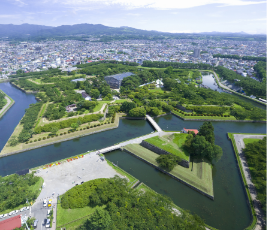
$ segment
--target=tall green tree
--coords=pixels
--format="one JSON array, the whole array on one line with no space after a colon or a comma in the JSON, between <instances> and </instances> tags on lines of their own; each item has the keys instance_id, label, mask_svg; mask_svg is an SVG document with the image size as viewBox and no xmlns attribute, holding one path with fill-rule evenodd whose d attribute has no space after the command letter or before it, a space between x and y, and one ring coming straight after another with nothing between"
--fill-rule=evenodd
<instances>
[{"instance_id":1,"label":"tall green tree","mask_svg":"<svg viewBox=\"0 0 267 230\"><path fill-rule=\"evenodd\" d=\"M204 136L206 140L212 144L214 144L215 140L214 132L214 128L211 122L209 120L208 122L204 122L202 126L200 127L198 135L200 136Z\"/></svg>"}]
</instances>

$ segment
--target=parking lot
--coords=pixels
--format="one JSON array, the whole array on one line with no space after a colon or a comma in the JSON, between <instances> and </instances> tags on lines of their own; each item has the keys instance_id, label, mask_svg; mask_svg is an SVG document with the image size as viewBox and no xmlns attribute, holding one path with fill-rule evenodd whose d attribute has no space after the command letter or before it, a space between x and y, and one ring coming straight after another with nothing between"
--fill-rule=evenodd
<instances>
[{"instance_id":1,"label":"parking lot","mask_svg":"<svg viewBox=\"0 0 267 230\"><path fill-rule=\"evenodd\" d=\"M36 172L36 176L41 176L44 180L45 185L40 194L37 200L42 200L52 196L53 192L55 197L56 196L64 194L65 192L73 187L77 184L81 184L81 182L85 182L91 180L99 178L109 178L118 175L114 169L108 165L106 161L102 161L98 155L94 152L95 153L88 154L83 157L73 161L64 163L60 165L54 166L50 168L37 170L40 172Z\"/></svg>"}]
</instances>

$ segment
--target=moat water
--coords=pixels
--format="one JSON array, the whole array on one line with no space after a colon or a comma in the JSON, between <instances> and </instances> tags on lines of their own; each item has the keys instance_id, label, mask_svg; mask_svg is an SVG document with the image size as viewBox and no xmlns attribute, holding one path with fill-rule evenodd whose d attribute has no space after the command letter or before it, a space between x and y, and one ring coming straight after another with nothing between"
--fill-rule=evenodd
<instances>
[{"instance_id":1,"label":"moat water","mask_svg":"<svg viewBox=\"0 0 267 230\"><path fill-rule=\"evenodd\" d=\"M219 229L243 229L249 225L251 221L249 209L242 186L242 181L239 175L231 143L227 138L227 132L253 133L265 133L266 128L266 124L257 123L212 122L215 130L215 142L223 148L224 154L220 161L213 166L213 170L214 202L179 182L160 172L154 168L127 153L119 151L114 151L106 154L107 159L119 164L120 167L146 184L157 192L168 196L180 207L198 215L204 219L206 223ZM2 158L0 158L0 175L5 176L26 168L31 168L83 153L89 150L100 149L117 143L123 141L149 133L154 130L149 123L143 120L120 120L119 128L60 143ZM36 101L33 95L28 95L7 83L0 83L0 89L14 99L15 103L12 107L0 120L0 149L2 149L18 123L31 103L35 103ZM163 130L175 130L179 131L183 128L199 128L203 122L195 121L184 121L172 115L168 115L163 117L154 119Z\"/></svg>"}]
</instances>

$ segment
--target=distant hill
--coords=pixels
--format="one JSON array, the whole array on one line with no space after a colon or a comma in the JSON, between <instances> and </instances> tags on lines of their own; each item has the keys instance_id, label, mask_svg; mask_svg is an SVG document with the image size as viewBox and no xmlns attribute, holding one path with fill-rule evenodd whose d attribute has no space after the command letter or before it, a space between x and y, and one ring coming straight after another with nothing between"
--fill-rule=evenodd
<instances>
[{"instance_id":1,"label":"distant hill","mask_svg":"<svg viewBox=\"0 0 267 230\"><path fill-rule=\"evenodd\" d=\"M215 35L217 40L218 39L251 40L266 40L266 35L253 35L245 34L244 32L234 33L212 32L192 34L176 33L159 32L154 30L152 31L137 29L125 26L119 27L112 27L106 26L99 24L84 24L68 25L64 25L56 27L46 26L40 25L24 24L18 25L8 24L0 24L0 38L4 38L8 37L10 41L34 40L38 41L51 38L59 40L65 39L86 40L89 35L93 35L101 39L99 40L105 42L114 40L135 39L148 39L153 40L167 38L178 38L182 39L187 38L195 38L193 37L213 39Z\"/></svg>"}]
</instances>

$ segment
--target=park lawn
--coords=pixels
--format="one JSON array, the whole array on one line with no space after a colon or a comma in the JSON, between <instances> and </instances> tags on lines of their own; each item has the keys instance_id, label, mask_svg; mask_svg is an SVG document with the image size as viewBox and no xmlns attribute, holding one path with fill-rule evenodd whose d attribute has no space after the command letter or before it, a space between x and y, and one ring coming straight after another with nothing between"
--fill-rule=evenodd
<instances>
[{"instance_id":1,"label":"park lawn","mask_svg":"<svg viewBox=\"0 0 267 230\"><path fill-rule=\"evenodd\" d=\"M36 193L37 197L38 197L41 192L41 190L40 190L44 181L42 177L38 177L39 179L36 183L36 184L29 187L30 190L34 193ZM14 208L5 210L0 212L0 216L2 214L4 214L8 213L12 211L22 209L20 208L28 206L31 204L22 204ZM29 202L33 202L35 201L30 201L29 199Z\"/></svg>"},{"instance_id":2,"label":"park lawn","mask_svg":"<svg viewBox=\"0 0 267 230\"><path fill-rule=\"evenodd\" d=\"M98 101L98 105L93 109L93 112L96 112L101 110L102 106L106 103L110 103L112 101Z\"/></svg>"},{"instance_id":3,"label":"park lawn","mask_svg":"<svg viewBox=\"0 0 267 230\"><path fill-rule=\"evenodd\" d=\"M189 163L189 168L186 168L179 165L176 165L173 170L169 172L169 173L187 183L193 186L203 192L211 196L214 196L213 189L212 168L210 164L206 161L200 162L196 160L192 160L194 161ZM158 162L157 164L156 159L159 155L137 144L130 144L124 147L124 148L134 154L158 167L159 167Z\"/></svg>"},{"instance_id":4,"label":"park lawn","mask_svg":"<svg viewBox=\"0 0 267 230\"><path fill-rule=\"evenodd\" d=\"M87 206L83 208L71 209L64 209L62 208L60 202L57 206L57 228L61 229L60 228L61 226L66 224L72 221L85 217L91 214L95 211L98 206L94 207ZM73 222L74 226L78 227L81 223L77 221L79 223ZM104 208L104 206L100 207L103 208ZM67 229L69 229L68 227ZM75 223L77 224L74 224Z\"/></svg>"},{"instance_id":5,"label":"park lawn","mask_svg":"<svg viewBox=\"0 0 267 230\"><path fill-rule=\"evenodd\" d=\"M169 135L166 135L161 137L157 136L150 138L146 139L145 141L168 152L180 157L181 158L187 161L189 161L189 153L185 152L183 148L183 145L186 140L187 134L173 134Z\"/></svg>"},{"instance_id":6,"label":"park lawn","mask_svg":"<svg viewBox=\"0 0 267 230\"><path fill-rule=\"evenodd\" d=\"M157 88L153 89L149 89L150 92L153 92L162 93L166 90L164 90L161 88Z\"/></svg>"},{"instance_id":7,"label":"park lawn","mask_svg":"<svg viewBox=\"0 0 267 230\"><path fill-rule=\"evenodd\" d=\"M122 103L126 101L131 102L131 99L120 99L118 100L114 100L116 101L112 103L117 104Z\"/></svg>"},{"instance_id":8,"label":"park lawn","mask_svg":"<svg viewBox=\"0 0 267 230\"><path fill-rule=\"evenodd\" d=\"M47 107L49 103L48 101L47 103L43 104L41 109L38 115L37 121L35 127L36 128L40 122L43 116L44 112L45 112Z\"/></svg>"},{"instance_id":9,"label":"park lawn","mask_svg":"<svg viewBox=\"0 0 267 230\"><path fill-rule=\"evenodd\" d=\"M254 138L244 138L243 140L246 147L247 144L255 142L260 140L262 139Z\"/></svg>"},{"instance_id":10,"label":"park lawn","mask_svg":"<svg viewBox=\"0 0 267 230\"><path fill-rule=\"evenodd\" d=\"M46 83L41 81L41 79L31 78L30 79L28 78L27 80L38 85L44 85L55 84L53 83Z\"/></svg>"}]
</instances>

